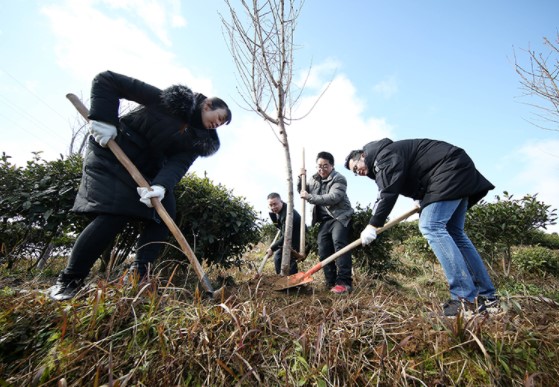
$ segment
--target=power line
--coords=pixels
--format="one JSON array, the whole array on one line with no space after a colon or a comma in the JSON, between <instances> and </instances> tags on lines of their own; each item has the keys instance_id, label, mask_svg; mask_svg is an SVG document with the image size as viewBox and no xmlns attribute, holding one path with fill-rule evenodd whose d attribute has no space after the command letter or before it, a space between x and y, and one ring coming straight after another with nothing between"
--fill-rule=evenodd
<instances>
[{"instance_id":1,"label":"power line","mask_svg":"<svg viewBox=\"0 0 559 387\"><path fill-rule=\"evenodd\" d=\"M37 125L41 126L49 131L49 127L46 126L41 120L37 119L34 117L27 111L19 107L11 102L5 97L1 95L0 96L0 97L6 105L19 114L26 117L30 120Z\"/></svg>"},{"instance_id":2,"label":"power line","mask_svg":"<svg viewBox=\"0 0 559 387\"><path fill-rule=\"evenodd\" d=\"M46 125L44 118L36 118L27 108L23 108L17 105L16 101L8 96L4 95L0 95L0 103L6 107L4 112L0 112L0 116L14 128L26 133L36 139L43 144L44 149L35 151L49 150L61 154L66 152L60 152L60 141L63 144L69 141L68 137L62 135L57 131ZM65 128L70 125L67 118L62 115L37 94L27 87L14 76L2 68L0 70L11 78L17 86L23 88L26 92L30 94L43 105L53 112L64 121ZM6 114L10 110L20 117L14 118ZM40 133L31 129L24 127L32 125L33 128L38 128ZM31 124L21 125L26 120Z\"/></svg>"},{"instance_id":3,"label":"power line","mask_svg":"<svg viewBox=\"0 0 559 387\"><path fill-rule=\"evenodd\" d=\"M2 69L2 71L15 81L17 84L31 94L40 101L58 116L62 118L65 122L66 121L66 117L62 116L58 111L51 106L38 95L35 93L16 78L4 69Z\"/></svg>"}]
</instances>

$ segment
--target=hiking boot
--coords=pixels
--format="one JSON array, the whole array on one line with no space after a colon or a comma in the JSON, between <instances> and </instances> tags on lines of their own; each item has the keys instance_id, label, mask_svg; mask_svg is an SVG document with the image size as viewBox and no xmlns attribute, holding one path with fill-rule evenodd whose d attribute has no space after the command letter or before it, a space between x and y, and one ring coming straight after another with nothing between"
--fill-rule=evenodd
<instances>
[{"instance_id":1,"label":"hiking boot","mask_svg":"<svg viewBox=\"0 0 559 387\"><path fill-rule=\"evenodd\" d=\"M337 294L348 294L352 291L352 287L348 285L343 285L340 284L336 285L330 289L331 292Z\"/></svg>"},{"instance_id":2,"label":"hiking boot","mask_svg":"<svg viewBox=\"0 0 559 387\"><path fill-rule=\"evenodd\" d=\"M486 309L485 304L481 303L476 304L465 300L458 300L452 299L443 304L443 311L445 316L450 317L456 317L460 313L466 314L470 314L483 313Z\"/></svg>"},{"instance_id":3,"label":"hiking boot","mask_svg":"<svg viewBox=\"0 0 559 387\"><path fill-rule=\"evenodd\" d=\"M50 298L54 300L59 301L67 300L73 298L84 285L84 279L76 277L69 276L61 272L58 277L57 281L55 285L48 289L48 294Z\"/></svg>"},{"instance_id":4,"label":"hiking boot","mask_svg":"<svg viewBox=\"0 0 559 387\"><path fill-rule=\"evenodd\" d=\"M491 313L495 313L498 312L500 305L500 301L498 297L496 296L489 297L481 296L477 296L477 301L479 305L484 305L485 309L486 310Z\"/></svg>"}]
</instances>

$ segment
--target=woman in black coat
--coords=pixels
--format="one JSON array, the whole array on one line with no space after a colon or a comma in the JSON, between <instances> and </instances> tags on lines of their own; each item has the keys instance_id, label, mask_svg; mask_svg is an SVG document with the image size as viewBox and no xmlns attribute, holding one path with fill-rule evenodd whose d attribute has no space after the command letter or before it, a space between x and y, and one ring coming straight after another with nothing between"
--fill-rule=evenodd
<instances>
[{"instance_id":1,"label":"woman in black coat","mask_svg":"<svg viewBox=\"0 0 559 387\"><path fill-rule=\"evenodd\" d=\"M83 173L79 189L73 208L75 212L89 215L92 220L78 237L72 251L67 266L60 274L56 284L49 290L51 298L61 300L72 298L81 287L93 264L130 220L139 219L144 221L138 244L139 248L132 268L141 278L145 275L150 264L154 262L168 233L167 227L158 216L150 201L151 197L158 197L171 217L175 215L176 207L173 189L199 156L206 157L213 155L221 147L216 128L231 121L231 112L226 103L217 97L209 98L182 85L175 85L162 90L133 78L109 71L97 75L93 80L91 92L91 107L89 115L91 135L85 157ZM130 175L106 146L110 139L114 139L150 184L151 190L138 187ZM140 105L128 114L119 117L120 98L135 102Z\"/></svg>"},{"instance_id":2,"label":"woman in black coat","mask_svg":"<svg viewBox=\"0 0 559 387\"><path fill-rule=\"evenodd\" d=\"M420 202L421 212L419 223L420 230L427 240L442 266L450 288L451 298L443 307L446 316L456 316L462 307L468 310L481 311L496 303L495 289L479 254L464 231L465 214L467 210L487 194L494 186L478 172L473 162L463 149L442 141L426 139L417 139L394 141L387 138L369 143L361 150L353 151L347 156L345 166L359 176L366 176L376 181L379 190L377 199L373 207L373 213L368 225L361 234L362 245L370 244L376 237L376 228L383 226L399 195L404 195Z\"/></svg>"}]
</instances>

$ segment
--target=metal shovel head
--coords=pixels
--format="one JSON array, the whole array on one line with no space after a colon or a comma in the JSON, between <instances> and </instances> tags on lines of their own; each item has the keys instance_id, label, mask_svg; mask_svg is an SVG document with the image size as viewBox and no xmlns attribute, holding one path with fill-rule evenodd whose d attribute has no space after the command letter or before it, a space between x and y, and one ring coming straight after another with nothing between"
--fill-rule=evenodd
<instances>
[{"instance_id":1,"label":"metal shovel head","mask_svg":"<svg viewBox=\"0 0 559 387\"><path fill-rule=\"evenodd\" d=\"M278 290L277 291L286 289L314 281L312 277L304 272L300 272L295 274L282 278L275 282L274 286L274 290Z\"/></svg>"}]
</instances>

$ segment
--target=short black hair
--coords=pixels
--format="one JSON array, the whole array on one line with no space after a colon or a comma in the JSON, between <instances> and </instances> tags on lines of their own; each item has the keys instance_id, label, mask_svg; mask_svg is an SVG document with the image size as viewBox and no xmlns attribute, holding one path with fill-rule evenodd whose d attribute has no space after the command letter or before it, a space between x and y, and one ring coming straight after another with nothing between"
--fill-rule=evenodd
<instances>
[{"instance_id":1,"label":"short black hair","mask_svg":"<svg viewBox=\"0 0 559 387\"><path fill-rule=\"evenodd\" d=\"M273 193L270 193L267 197L268 200L277 198L281 200L281 198L279 194L275 192L271 192Z\"/></svg>"},{"instance_id":2,"label":"short black hair","mask_svg":"<svg viewBox=\"0 0 559 387\"><path fill-rule=\"evenodd\" d=\"M352 160L356 162L360 159L361 155L365 152L362 150L355 150L351 151L347 157L346 157L344 165L346 169L350 170L349 163Z\"/></svg>"},{"instance_id":3,"label":"short black hair","mask_svg":"<svg viewBox=\"0 0 559 387\"><path fill-rule=\"evenodd\" d=\"M315 160L322 159L328 160L331 165L334 166L334 158L332 154L328 152L322 151L323 152L319 152Z\"/></svg>"}]
</instances>

